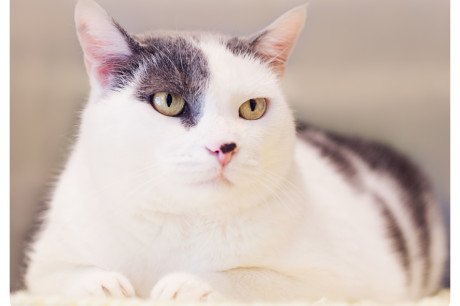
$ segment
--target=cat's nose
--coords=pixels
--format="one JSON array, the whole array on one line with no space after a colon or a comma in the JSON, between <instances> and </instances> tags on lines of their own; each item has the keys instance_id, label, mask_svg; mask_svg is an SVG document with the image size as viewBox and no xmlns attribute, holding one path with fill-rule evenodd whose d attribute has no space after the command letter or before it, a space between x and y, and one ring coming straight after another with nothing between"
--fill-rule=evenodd
<instances>
[{"instance_id":1,"label":"cat's nose","mask_svg":"<svg viewBox=\"0 0 460 306\"><path fill-rule=\"evenodd\" d=\"M232 142L230 143L225 143L217 147L207 146L206 147L207 150L212 153L215 154L220 164L224 167L231 161L233 155L236 151L237 147L236 143Z\"/></svg>"}]
</instances>

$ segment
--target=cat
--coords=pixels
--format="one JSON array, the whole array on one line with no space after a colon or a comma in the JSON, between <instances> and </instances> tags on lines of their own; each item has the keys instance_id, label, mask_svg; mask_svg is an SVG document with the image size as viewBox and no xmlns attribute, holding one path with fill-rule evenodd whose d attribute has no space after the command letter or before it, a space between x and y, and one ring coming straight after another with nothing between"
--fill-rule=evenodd
<instances>
[{"instance_id":1,"label":"cat","mask_svg":"<svg viewBox=\"0 0 460 306\"><path fill-rule=\"evenodd\" d=\"M138 297L162 300L215 301L282 301L295 300L314 301L323 297L345 301L370 300L389 302L418 299L439 290L446 258L446 235L438 207L427 180L410 160L383 145L357 138L341 136L309 126L297 128L292 112L283 95L280 85L286 62L306 19L306 7L302 6L289 11L258 33L245 38L205 32L156 31L139 35L129 34L94 1L79 1L75 12L76 28L91 86L89 100L82 113L78 136L66 165L57 182L40 230L28 251L28 267L25 277L27 289L35 295Z\"/></svg>"}]
</instances>

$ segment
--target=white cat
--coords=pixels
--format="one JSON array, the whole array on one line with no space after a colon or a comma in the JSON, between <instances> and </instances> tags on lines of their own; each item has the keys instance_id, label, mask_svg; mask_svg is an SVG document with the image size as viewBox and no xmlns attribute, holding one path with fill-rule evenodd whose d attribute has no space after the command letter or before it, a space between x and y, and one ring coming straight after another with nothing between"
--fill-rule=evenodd
<instances>
[{"instance_id":1,"label":"white cat","mask_svg":"<svg viewBox=\"0 0 460 306\"><path fill-rule=\"evenodd\" d=\"M68 162L58 181L42 227L30 249L26 285L33 294L56 294L72 296L103 296L190 300L314 300L325 296L331 299L393 301L418 298L432 293L440 287L446 255L446 237L437 205L426 181L406 158L379 144L340 136L305 127L296 131L293 115L283 96L280 84L286 62L304 22L306 11L304 6L289 11L264 30L250 37L235 37L203 32L154 32L138 35L128 34L94 2L80 0L76 9L76 23L91 84L91 95L82 115L78 137Z\"/></svg>"}]
</instances>

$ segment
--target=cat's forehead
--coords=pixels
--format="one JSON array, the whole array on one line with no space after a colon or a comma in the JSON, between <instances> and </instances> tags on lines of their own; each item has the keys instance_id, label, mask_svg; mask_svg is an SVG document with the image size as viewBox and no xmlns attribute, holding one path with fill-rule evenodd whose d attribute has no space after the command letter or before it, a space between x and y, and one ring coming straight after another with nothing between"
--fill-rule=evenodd
<instances>
[{"instance_id":1,"label":"cat's forehead","mask_svg":"<svg viewBox=\"0 0 460 306\"><path fill-rule=\"evenodd\" d=\"M211 44L230 56L243 59L249 57L257 57L257 53L253 50L251 40L244 38L226 36L218 33L202 32L189 32L158 31L137 35L131 35L135 42L134 53L125 64L119 67L116 72L115 87L121 88L133 81L137 98L146 102L153 94L161 91L165 91L180 95L187 101L189 108L187 113L181 117L182 124L187 127L191 127L197 124L203 109L203 97L207 90L211 78L211 74L217 71L212 71L209 62L209 51L204 46Z\"/></svg>"},{"instance_id":2,"label":"cat's forehead","mask_svg":"<svg viewBox=\"0 0 460 306\"><path fill-rule=\"evenodd\" d=\"M266 31L260 33L252 37L231 36L216 32L202 31L153 31L145 33L132 36L143 46L151 46L156 44L159 42L165 42L165 43L177 41L179 39L187 40L197 44L198 45L204 41L211 41L220 43L224 47L235 55L240 56L250 55L253 56L263 58L256 50L255 45L266 32Z\"/></svg>"}]
</instances>

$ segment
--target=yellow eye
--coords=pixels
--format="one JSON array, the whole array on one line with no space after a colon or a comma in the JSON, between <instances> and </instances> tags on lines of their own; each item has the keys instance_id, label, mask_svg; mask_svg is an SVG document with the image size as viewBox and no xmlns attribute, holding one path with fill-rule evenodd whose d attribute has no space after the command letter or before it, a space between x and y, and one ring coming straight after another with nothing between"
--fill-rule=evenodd
<instances>
[{"instance_id":1,"label":"yellow eye","mask_svg":"<svg viewBox=\"0 0 460 306\"><path fill-rule=\"evenodd\" d=\"M177 95L167 92L159 92L154 94L152 98L152 104L155 109L162 114L168 116L175 116L180 114L183 110L185 106L185 100L181 97Z\"/></svg>"},{"instance_id":2,"label":"yellow eye","mask_svg":"<svg viewBox=\"0 0 460 306\"><path fill-rule=\"evenodd\" d=\"M256 99L252 99L248 100L241 105L239 109L239 113L240 117L241 117L248 120L255 120L261 118L264 114L266 110L266 99L264 98L254 98Z\"/></svg>"}]
</instances>

